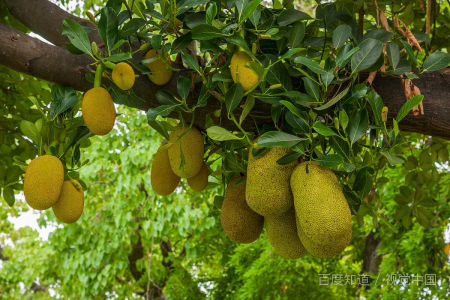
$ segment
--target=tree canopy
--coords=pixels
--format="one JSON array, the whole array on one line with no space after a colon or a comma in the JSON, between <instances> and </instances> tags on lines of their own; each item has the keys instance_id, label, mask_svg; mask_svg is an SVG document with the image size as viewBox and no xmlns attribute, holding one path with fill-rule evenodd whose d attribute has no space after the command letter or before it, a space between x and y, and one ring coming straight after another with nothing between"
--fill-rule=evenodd
<instances>
[{"instance_id":1,"label":"tree canopy","mask_svg":"<svg viewBox=\"0 0 450 300\"><path fill-rule=\"evenodd\" d=\"M2 199L0 203L0 299L49 299L53 297L92 299L294 299L301 297L336 299L356 298L448 299L448 248L444 239L449 217L449 114L447 74L449 62L449 3L434 1L335 1L330 3L286 1L133 1L84 1L68 12L45 0L36 1L32 7L28 1L0 1L0 188ZM258 156L274 147L290 148L289 153L277 161L278 166L297 161L314 161L335 172L352 214L352 240L342 253L326 260L309 255L296 260L285 259L275 251L264 232L254 243L236 244L225 234L220 221L221 207L228 182L237 176L246 176L249 151ZM79 181L86 195L82 217L72 225L59 222L51 210L40 212L39 227L56 227L45 241L30 227L16 229L10 220L31 209L22 198L24 174L31 159L46 154L59 157L64 165L66 178ZM204 191L194 192L183 178L174 193L161 198L151 187L151 169L154 156L161 144L173 145L168 135L180 121L199 129L204 137L208 184ZM105 136L95 136L82 114L83 93L95 86L107 88L118 112L113 129ZM111 72L122 61L132 66L137 76L132 89L122 91ZM230 67L234 53L243 52L250 59L244 64L250 75L242 78ZM173 74L163 86L154 82L160 71L148 66L156 62ZM150 49L158 50L156 57L145 57ZM30 35L30 31L46 39L50 44ZM246 87L252 75L256 83ZM73 3L61 0L60 7ZM186 165L182 153L181 170Z\"/></svg>"}]
</instances>

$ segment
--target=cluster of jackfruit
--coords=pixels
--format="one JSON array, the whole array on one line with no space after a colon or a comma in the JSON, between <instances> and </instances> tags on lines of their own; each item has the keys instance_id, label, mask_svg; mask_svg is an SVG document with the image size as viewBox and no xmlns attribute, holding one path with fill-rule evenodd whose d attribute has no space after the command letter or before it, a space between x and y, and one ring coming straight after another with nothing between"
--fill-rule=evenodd
<instances>
[{"instance_id":1,"label":"cluster of jackfruit","mask_svg":"<svg viewBox=\"0 0 450 300\"><path fill-rule=\"evenodd\" d=\"M24 191L25 199L29 206L37 210L45 210L51 207L57 219L65 223L72 223L78 220L82 214L84 206L84 194L83 189L79 182L75 180L70 180L64 181L64 168L62 163L56 156L48 155L43 155L32 160L26 169L24 183Z\"/></svg>"},{"instance_id":2,"label":"cluster of jackfruit","mask_svg":"<svg viewBox=\"0 0 450 300\"><path fill-rule=\"evenodd\" d=\"M226 234L233 240L239 243L249 243L255 241L261 233L264 222L269 241L276 251L282 256L289 259L298 259L309 253L320 258L329 258L342 252L348 245L352 236L352 220L350 210L337 178L333 171L323 167L316 162L312 161L300 163L296 161L286 165L278 165L277 160L289 153L291 149L279 147L274 147L258 157L252 156L252 147L249 152L249 156L246 183L235 186L237 179L229 183L222 206L221 217L222 225Z\"/></svg>"},{"instance_id":3,"label":"cluster of jackfruit","mask_svg":"<svg viewBox=\"0 0 450 300\"><path fill-rule=\"evenodd\" d=\"M159 195L166 196L172 193L176 188L182 178L186 178L188 184L192 190L199 192L204 190L208 183L208 168L203 160L204 152L204 141L203 136L199 130L194 126L190 127L190 124L183 124L181 123L172 130L168 143L159 147L159 148L153 159L151 170L151 184L154 191Z\"/></svg>"}]
</instances>

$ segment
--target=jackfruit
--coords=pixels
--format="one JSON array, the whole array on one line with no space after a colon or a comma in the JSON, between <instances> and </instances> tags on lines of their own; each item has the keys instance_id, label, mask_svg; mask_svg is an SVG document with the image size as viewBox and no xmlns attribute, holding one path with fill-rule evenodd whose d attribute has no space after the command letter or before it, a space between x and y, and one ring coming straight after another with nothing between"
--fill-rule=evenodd
<instances>
[{"instance_id":1,"label":"jackfruit","mask_svg":"<svg viewBox=\"0 0 450 300\"><path fill-rule=\"evenodd\" d=\"M276 252L286 259L297 259L306 255L307 251L300 240L297 231L295 208L293 207L285 213L279 216L265 217L266 231L270 244L275 248Z\"/></svg>"},{"instance_id":2,"label":"jackfruit","mask_svg":"<svg viewBox=\"0 0 450 300\"><path fill-rule=\"evenodd\" d=\"M158 150L153 159L151 170L151 184L153 189L157 194L162 196L166 196L170 194L175 190L179 183L181 178L175 174L172 170L170 165L168 151L161 146Z\"/></svg>"},{"instance_id":3,"label":"jackfruit","mask_svg":"<svg viewBox=\"0 0 450 300\"><path fill-rule=\"evenodd\" d=\"M203 163L201 168L198 174L193 177L187 179L187 181L189 185L194 191L199 192L203 191L206 187L208 183L208 169L205 163Z\"/></svg>"},{"instance_id":4,"label":"jackfruit","mask_svg":"<svg viewBox=\"0 0 450 300\"><path fill-rule=\"evenodd\" d=\"M26 169L24 183L24 193L26 201L29 206L37 210L44 210L53 206L57 201L63 185L64 179L64 168L62 162L57 157L50 155L43 155L32 160Z\"/></svg>"},{"instance_id":5,"label":"jackfruit","mask_svg":"<svg viewBox=\"0 0 450 300\"><path fill-rule=\"evenodd\" d=\"M145 64L151 71L151 77L149 74L148 76L153 83L157 85L163 85L170 81L170 80L172 76L172 70L168 69L166 65L164 63L159 57L158 59L149 63ZM145 59L148 59L156 57L160 50L156 51L153 49L146 53ZM168 54L167 57L167 62L169 66L173 65Z\"/></svg>"},{"instance_id":6,"label":"jackfruit","mask_svg":"<svg viewBox=\"0 0 450 300\"><path fill-rule=\"evenodd\" d=\"M192 127L188 132L189 124L185 123L184 128L181 123L173 129L170 135L170 142L174 144L169 148L168 153L171 167L174 173L179 176L185 178L191 178L198 174L203 164L204 148L204 142L203 137L198 128ZM181 150L184 157L185 164L184 165L184 171L181 167ZM183 134L184 134L179 140L178 138Z\"/></svg>"},{"instance_id":7,"label":"jackfruit","mask_svg":"<svg viewBox=\"0 0 450 300\"><path fill-rule=\"evenodd\" d=\"M114 125L116 117L116 112L114 104L110 95L108 91L102 87L96 87L86 92L83 98L82 105L82 113L84 121L86 125L93 134L98 135L104 135L109 133L112 129Z\"/></svg>"},{"instance_id":8,"label":"jackfruit","mask_svg":"<svg viewBox=\"0 0 450 300\"><path fill-rule=\"evenodd\" d=\"M289 182L290 177L293 170L297 165L297 160L286 165L278 165L277 160L292 151L288 148L279 147L269 148L267 152L256 158L252 156L252 149L250 147L247 174L247 180L246 199L249 206L257 213L266 217L273 216L280 216L291 208L294 204Z\"/></svg>"},{"instance_id":9,"label":"jackfruit","mask_svg":"<svg viewBox=\"0 0 450 300\"><path fill-rule=\"evenodd\" d=\"M112 77L113 81L120 89L124 90L128 90L133 87L135 80L135 74L133 69L129 64L122 62L115 65L115 66L112 73Z\"/></svg>"},{"instance_id":10,"label":"jackfruit","mask_svg":"<svg viewBox=\"0 0 450 300\"><path fill-rule=\"evenodd\" d=\"M76 222L81 216L83 212L84 204L84 192L82 187L78 181L74 180L68 180L63 183L62 189L57 202L53 205L52 209L57 219L61 222L70 224Z\"/></svg>"},{"instance_id":11,"label":"jackfruit","mask_svg":"<svg viewBox=\"0 0 450 300\"><path fill-rule=\"evenodd\" d=\"M237 51L232 57L230 64L230 70L232 78L235 83L238 81L242 84L244 91L249 90L257 84L259 79L257 75L249 68L244 67L247 62L252 61L251 57L246 54L246 53L242 51Z\"/></svg>"},{"instance_id":12,"label":"jackfruit","mask_svg":"<svg viewBox=\"0 0 450 300\"><path fill-rule=\"evenodd\" d=\"M264 217L258 214L251 209L246 202L245 197L245 193L246 187L245 183L242 183L237 186L234 184L242 178L240 177L234 179L228 184L221 210L221 224L227 236L234 241L238 243L250 243L256 240L260 235L263 229L264 221Z\"/></svg>"},{"instance_id":13,"label":"jackfruit","mask_svg":"<svg viewBox=\"0 0 450 300\"><path fill-rule=\"evenodd\" d=\"M311 161L299 164L292 173L291 180L291 186L294 197L294 202L297 218L297 228L300 239L307 250L313 255L320 258L328 258L336 255L342 252L348 245L352 236L352 221L350 209L336 177L332 170L322 167L317 162Z\"/></svg>"}]
</instances>

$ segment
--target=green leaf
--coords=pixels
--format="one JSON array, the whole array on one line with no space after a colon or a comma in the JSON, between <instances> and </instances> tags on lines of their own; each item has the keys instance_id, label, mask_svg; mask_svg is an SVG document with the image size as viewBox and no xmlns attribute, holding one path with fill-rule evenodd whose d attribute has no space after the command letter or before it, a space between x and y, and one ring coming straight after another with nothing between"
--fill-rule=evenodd
<instances>
[{"instance_id":1,"label":"green leaf","mask_svg":"<svg viewBox=\"0 0 450 300\"><path fill-rule=\"evenodd\" d=\"M240 138L233 134L231 132L224 128L217 126L214 126L207 128L207 134L212 140L217 141L237 140L241 139Z\"/></svg>"},{"instance_id":2,"label":"green leaf","mask_svg":"<svg viewBox=\"0 0 450 300\"><path fill-rule=\"evenodd\" d=\"M364 35L363 40L370 38L378 40L384 43L391 39L394 34L384 29L376 29L368 32Z\"/></svg>"},{"instance_id":3,"label":"green leaf","mask_svg":"<svg viewBox=\"0 0 450 300\"><path fill-rule=\"evenodd\" d=\"M405 162L404 159L401 158L391 154L389 151L380 151L381 154L386 157L391 165L400 164L404 163Z\"/></svg>"},{"instance_id":4,"label":"green leaf","mask_svg":"<svg viewBox=\"0 0 450 300\"><path fill-rule=\"evenodd\" d=\"M321 135L326 136L330 136L337 135L337 133L331 128L319 121L317 121L313 126L314 130Z\"/></svg>"},{"instance_id":5,"label":"green leaf","mask_svg":"<svg viewBox=\"0 0 450 300\"><path fill-rule=\"evenodd\" d=\"M309 15L305 13L295 9L291 8L292 9L287 9L283 11L282 12L278 17L277 21L280 26L285 26L296 22L301 20L305 20L312 19Z\"/></svg>"},{"instance_id":6,"label":"green leaf","mask_svg":"<svg viewBox=\"0 0 450 300\"><path fill-rule=\"evenodd\" d=\"M341 155L337 154L329 154L324 156L316 158L315 161L316 161L321 165L324 167L329 168L335 167L343 163L344 161L343 157Z\"/></svg>"},{"instance_id":7,"label":"green leaf","mask_svg":"<svg viewBox=\"0 0 450 300\"><path fill-rule=\"evenodd\" d=\"M401 59L397 67L394 72L394 75L400 75L411 72L411 66L409 61L405 59Z\"/></svg>"},{"instance_id":8,"label":"green leaf","mask_svg":"<svg viewBox=\"0 0 450 300\"><path fill-rule=\"evenodd\" d=\"M338 56L336 62L337 66L340 68L347 65L351 58L360 48L358 47L356 47L350 50L344 54L344 49L351 46L350 44L346 44L344 47L340 48L338 52Z\"/></svg>"},{"instance_id":9,"label":"green leaf","mask_svg":"<svg viewBox=\"0 0 450 300\"><path fill-rule=\"evenodd\" d=\"M106 48L110 51L114 45L118 34L118 18L114 9L108 7L102 8L100 20L98 24L98 30L101 37L105 44Z\"/></svg>"},{"instance_id":10,"label":"green leaf","mask_svg":"<svg viewBox=\"0 0 450 300\"><path fill-rule=\"evenodd\" d=\"M91 134L89 130L86 126L79 126L73 131L71 133L69 137L68 143L65 146L65 151L69 149L71 147L77 144L83 140Z\"/></svg>"},{"instance_id":11,"label":"green leaf","mask_svg":"<svg viewBox=\"0 0 450 300\"><path fill-rule=\"evenodd\" d=\"M306 31L306 27L304 22L296 22L290 30L289 35L289 44L291 48L297 48L301 43L305 36Z\"/></svg>"},{"instance_id":12,"label":"green leaf","mask_svg":"<svg viewBox=\"0 0 450 300\"><path fill-rule=\"evenodd\" d=\"M189 95L191 84L191 80L184 76L180 76L178 79L177 84L177 90L180 96L183 100L187 99L187 98Z\"/></svg>"},{"instance_id":13,"label":"green leaf","mask_svg":"<svg viewBox=\"0 0 450 300\"><path fill-rule=\"evenodd\" d=\"M260 146L269 148L272 147L291 147L297 144L303 140L305 140L304 138L300 138L294 135L289 134L284 132L276 131L269 131L260 136L257 143Z\"/></svg>"},{"instance_id":14,"label":"green leaf","mask_svg":"<svg viewBox=\"0 0 450 300\"><path fill-rule=\"evenodd\" d=\"M211 25L217 13L217 6L216 2L213 2L208 8L206 12L206 22L210 25Z\"/></svg>"},{"instance_id":15,"label":"green leaf","mask_svg":"<svg viewBox=\"0 0 450 300\"><path fill-rule=\"evenodd\" d=\"M304 65L310 69L313 72L317 74L325 75L326 74L332 74L326 71L317 63L311 60L306 57L302 56L299 56L294 59L295 64L296 63L299 63Z\"/></svg>"},{"instance_id":16,"label":"green leaf","mask_svg":"<svg viewBox=\"0 0 450 300\"><path fill-rule=\"evenodd\" d=\"M383 102L381 98L376 92L372 92L370 96L369 94L368 101L371 106L375 119L375 121L376 125L380 126L383 124L381 115L383 106L384 106Z\"/></svg>"},{"instance_id":17,"label":"green leaf","mask_svg":"<svg viewBox=\"0 0 450 300\"><path fill-rule=\"evenodd\" d=\"M394 70L396 69L400 61L400 55L399 46L395 43L389 42L391 43L387 43L386 50L388 57L388 59L391 65Z\"/></svg>"},{"instance_id":18,"label":"green leaf","mask_svg":"<svg viewBox=\"0 0 450 300\"><path fill-rule=\"evenodd\" d=\"M114 54L106 58L105 57L105 61L118 62L127 60L132 58L132 57L131 53L125 52L127 53L122 53Z\"/></svg>"},{"instance_id":19,"label":"green leaf","mask_svg":"<svg viewBox=\"0 0 450 300\"><path fill-rule=\"evenodd\" d=\"M211 25L207 24L202 24L195 26L192 30L192 38L198 40L209 40L214 38L223 37L227 36L227 34L222 33L221 30Z\"/></svg>"},{"instance_id":20,"label":"green leaf","mask_svg":"<svg viewBox=\"0 0 450 300\"><path fill-rule=\"evenodd\" d=\"M289 49L286 53L281 56L282 61L283 60L291 58L291 57L303 49L299 48L295 48L293 49Z\"/></svg>"},{"instance_id":21,"label":"green leaf","mask_svg":"<svg viewBox=\"0 0 450 300\"><path fill-rule=\"evenodd\" d=\"M202 107L206 106L207 102L211 95L206 86L207 85L202 85L201 91L197 101L196 107Z\"/></svg>"},{"instance_id":22,"label":"green leaf","mask_svg":"<svg viewBox=\"0 0 450 300\"><path fill-rule=\"evenodd\" d=\"M68 110L74 106L78 102L78 97L74 88L70 87L57 86L53 91L53 95L54 99L50 107L50 116L52 120L58 115Z\"/></svg>"},{"instance_id":23,"label":"green leaf","mask_svg":"<svg viewBox=\"0 0 450 300\"><path fill-rule=\"evenodd\" d=\"M351 34L352 29L351 28L349 25L339 25L335 30L332 37L332 41L335 48L337 49L344 45L346 41L347 41Z\"/></svg>"},{"instance_id":24,"label":"green leaf","mask_svg":"<svg viewBox=\"0 0 450 300\"><path fill-rule=\"evenodd\" d=\"M169 115L176 107L177 106L171 105L161 105L157 107L149 109L147 113L147 118L149 121L153 121L156 120L157 117L160 116L164 117Z\"/></svg>"},{"instance_id":25,"label":"green leaf","mask_svg":"<svg viewBox=\"0 0 450 300\"><path fill-rule=\"evenodd\" d=\"M332 99L330 100L325 104L319 107L315 108L316 111L322 111L334 105L345 96L348 92L350 88L350 86L348 86L348 87L337 95Z\"/></svg>"},{"instance_id":26,"label":"green leaf","mask_svg":"<svg viewBox=\"0 0 450 300\"><path fill-rule=\"evenodd\" d=\"M175 54L180 52L187 48L191 43L192 41L192 36L190 31L189 33L181 35L176 39L175 40L172 44L171 50L171 54Z\"/></svg>"},{"instance_id":27,"label":"green leaf","mask_svg":"<svg viewBox=\"0 0 450 300\"><path fill-rule=\"evenodd\" d=\"M20 128L23 134L29 138L36 144L40 143L39 142L39 133L34 123L31 122L23 119L20 123Z\"/></svg>"},{"instance_id":28,"label":"green leaf","mask_svg":"<svg viewBox=\"0 0 450 300\"><path fill-rule=\"evenodd\" d=\"M311 97L317 101L320 101L321 98L320 93L320 87L317 83L306 77L302 77L303 83L304 81L305 88L307 92Z\"/></svg>"},{"instance_id":29,"label":"green leaf","mask_svg":"<svg viewBox=\"0 0 450 300\"><path fill-rule=\"evenodd\" d=\"M162 35L153 35L151 39L151 44L153 49L159 49L161 48L162 40Z\"/></svg>"},{"instance_id":30,"label":"green leaf","mask_svg":"<svg viewBox=\"0 0 450 300\"><path fill-rule=\"evenodd\" d=\"M399 123L410 111L413 108L421 103L424 97L424 95L416 95L404 103L397 115L396 118L397 123Z\"/></svg>"},{"instance_id":31,"label":"green leaf","mask_svg":"<svg viewBox=\"0 0 450 300\"><path fill-rule=\"evenodd\" d=\"M247 67L253 71L258 77L258 78L262 79L262 78L264 75L265 69L260 63L252 61L248 61L244 66L245 67Z\"/></svg>"},{"instance_id":32,"label":"green leaf","mask_svg":"<svg viewBox=\"0 0 450 300\"><path fill-rule=\"evenodd\" d=\"M241 125L242 123L248 115L253 108L255 104L255 97L252 96L252 95L248 95L243 108L242 114L240 115L239 124Z\"/></svg>"},{"instance_id":33,"label":"green leaf","mask_svg":"<svg viewBox=\"0 0 450 300\"><path fill-rule=\"evenodd\" d=\"M261 0L253 0L246 6L245 7L240 16L238 25L242 24L245 21L251 16L260 4L263 1Z\"/></svg>"},{"instance_id":34,"label":"green leaf","mask_svg":"<svg viewBox=\"0 0 450 300\"><path fill-rule=\"evenodd\" d=\"M227 37L227 41L230 43L237 45L237 46L242 48L250 57L256 61L258 61L248 46L245 40L237 33L233 34L235 35L229 36Z\"/></svg>"},{"instance_id":35,"label":"green leaf","mask_svg":"<svg viewBox=\"0 0 450 300\"><path fill-rule=\"evenodd\" d=\"M412 61L415 65L419 65L418 64L417 58L416 58L412 49L408 42L404 40L401 40L402 43L406 52L407 52L408 56Z\"/></svg>"},{"instance_id":36,"label":"green leaf","mask_svg":"<svg viewBox=\"0 0 450 300\"><path fill-rule=\"evenodd\" d=\"M292 152L289 153L285 155L279 159L277 160L277 164L280 165L286 165L291 163L299 159L303 154L304 153L300 153L292 151Z\"/></svg>"},{"instance_id":37,"label":"green leaf","mask_svg":"<svg viewBox=\"0 0 450 300\"><path fill-rule=\"evenodd\" d=\"M352 72L354 73L368 68L375 64L378 60L381 54L383 46L383 43L377 40L369 38L360 44L360 48L353 56L351 60L351 64Z\"/></svg>"},{"instance_id":38,"label":"green leaf","mask_svg":"<svg viewBox=\"0 0 450 300\"><path fill-rule=\"evenodd\" d=\"M177 101L172 93L166 90L158 90L155 95L157 99L161 105L176 105L180 103Z\"/></svg>"},{"instance_id":39,"label":"green leaf","mask_svg":"<svg viewBox=\"0 0 450 300\"><path fill-rule=\"evenodd\" d=\"M435 52L428 56L425 60L423 66L424 71L427 72L432 71L436 71L442 69L446 67L450 64L450 56L448 53L440 52Z\"/></svg>"},{"instance_id":40,"label":"green leaf","mask_svg":"<svg viewBox=\"0 0 450 300\"><path fill-rule=\"evenodd\" d=\"M15 202L15 198L14 191L12 187L8 186L3 189L3 197L9 206L11 207L13 206Z\"/></svg>"},{"instance_id":41,"label":"green leaf","mask_svg":"<svg viewBox=\"0 0 450 300\"><path fill-rule=\"evenodd\" d=\"M359 191L361 198L365 198L370 193L373 186L373 178L369 171L367 167L360 170L357 175L354 183L353 188L355 191Z\"/></svg>"},{"instance_id":42,"label":"green leaf","mask_svg":"<svg viewBox=\"0 0 450 300\"><path fill-rule=\"evenodd\" d=\"M182 59L185 64L190 68L200 73L200 67L199 67L197 59L193 56L184 52L181 52Z\"/></svg>"},{"instance_id":43,"label":"green leaf","mask_svg":"<svg viewBox=\"0 0 450 300\"><path fill-rule=\"evenodd\" d=\"M91 44L87 35L82 26L75 21L71 19L66 19L62 22L63 24L63 29L61 33L62 35L66 35L69 39L73 46L74 46L81 51L87 54L92 56Z\"/></svg>"},{"instance_id":44,"label":"green leaf","mask_svg":"<svg viewBox=\"0 0 450 300\"><path fill-rule=\"evenodd\" d=\"M241 83L237 82L228 90L225 96L225 101L228 113L230 115L233 111L239 104L244 94L244 90Z\"/></svg>"},{"instance_id":45,"label":"green leaf","mask_svg":"<svg viewBox=\"0 0 450 300\"><path fill-rule=\"evenodd\" d=\"M162 122L154 120L152 121L150 121L149 119L148 124L159 133L166 139L169 140L170 138L169 134L166 128L163 124Z\"/></svg>"},{"instance_id":46,"label":"green leaf","mask_svg":"<svg viewBox=\"0 0 450 300\"><path fill-rule=\"evenodd\" d=\"M329 139L330 146L331 146L334 151L335 152L343 157L345 162L350 162L349 152L350 152L349 146L347 142L336 136L331 136Z\"/></svg>"},{"instance_id":47,"label":"green leaf","mask_svg":"<svg viewBox=\"0 0 450 300\"><path fill-rule=\"evenodd\" d=\"M349 120L348 116L345 110L340 110L339 113L339 121L340 125L343 129L345 131L347 127Z\"/></svg>"},{"instance_id":48,"label":"green leaf","mask_svg":"<svg viewBox=\"0 0 450 300\"><path fill-rule=\"evenodd\" d=\"M123 26L122 31L122 33L126 36L130 36L134 34L142 27L146 25L146 21L144 19L140 18L133 18Z\"/></svg>"},{"instance_id":49,"label":"green leaf","mask_svg":"<svg viewBox=\"0 0 450 300\"><path fill-rule=\"evenodd\" d=\"M350 123L349 128L349 139L351 144L353 144L367 131L369 120L368 113L366 109L358 109L354 114Z\"/></svg>"}]
</instances>

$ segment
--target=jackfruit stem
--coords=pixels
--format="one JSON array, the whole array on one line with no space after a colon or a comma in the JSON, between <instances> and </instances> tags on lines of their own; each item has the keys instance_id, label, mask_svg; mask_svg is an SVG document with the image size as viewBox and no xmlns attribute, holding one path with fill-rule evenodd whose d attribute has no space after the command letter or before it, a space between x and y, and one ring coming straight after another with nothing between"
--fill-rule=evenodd
<instances>
[{"instance_id":1,"label":"jackfruit stem","mask_svg":"<svg viewBox=\"0 0 450 300\"><path fill-rule=\"evenodd\" d=\"M102 76L104 67L103 68L103 64L99 63L96 70L94 82L94 88L97 87L101 87Z\"/></svg>"}]
</instances>

